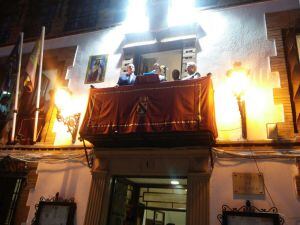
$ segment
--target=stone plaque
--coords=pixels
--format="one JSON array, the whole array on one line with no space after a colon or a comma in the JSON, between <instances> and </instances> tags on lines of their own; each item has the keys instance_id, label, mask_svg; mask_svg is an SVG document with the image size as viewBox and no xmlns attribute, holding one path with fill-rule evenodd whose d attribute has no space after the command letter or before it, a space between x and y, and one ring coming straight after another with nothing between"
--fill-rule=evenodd
<instances>
[{"instance_id":1,"label":"stone plaque","mask_svg":"<svg viewBox=\"0 0 300 225\"><path fill-rule=\"evenodd\" d=\"M233 173L232 177L233 181L233 194L238 195L264 195L264 183L263 174L261 173Z\"/></svg>"}]
</instances>

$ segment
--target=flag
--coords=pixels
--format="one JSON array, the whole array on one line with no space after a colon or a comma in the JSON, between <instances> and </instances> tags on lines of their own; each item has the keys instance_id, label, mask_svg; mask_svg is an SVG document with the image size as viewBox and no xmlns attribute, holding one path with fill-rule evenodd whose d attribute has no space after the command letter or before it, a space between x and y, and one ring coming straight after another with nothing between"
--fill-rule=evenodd
<instances>
[{"instance_id":1,"label":"flag","mask_svg":"<svg viewBox=\"0 0 300 225\"><path fill-rule=\"evenodd\" d=\"M6 61L5 69L5 73L2 80L0 81L1 83L1 93L11 93L13 92L13 88L15 84L17 71L18 71L18 63L20 51L20 44L21 40L22 39L18 38L17 42L11 52Z\"/></svg>"},{"instance_id":2,"label":"flag","mask_svg":"<svg viewBox=\"0 0 300 225\"><path fill-rule=\"evenodd\" d=\"M38 40L37 40L33 49L30 55L26 68L26 72L27 76L25 80L24 85L25 86L30 90L33 90L34 88L35 82L35 78L38 61L40 55L41 49L41 39L40 39Z\"/></svg>"},{"instance_id":3,"label":"flag","mask_svg":"<svg viewBox=\"0 0 300 225\"><path fill-rule=\"evenodd\" d=\"M21 34L17 41L10 54L7 58L5 65L2 72L3 72L0 77L0 133L5 127L5 132L2 133L2 138L1 142L5 141L6 142L7 141L6 137L8 136L6 132L7 130L11 128L10 117L11 110L11 106L13 98L12 98L16 88L17 75L18 71L19 58L21 50Z\"/></svg>"}]
</instances>

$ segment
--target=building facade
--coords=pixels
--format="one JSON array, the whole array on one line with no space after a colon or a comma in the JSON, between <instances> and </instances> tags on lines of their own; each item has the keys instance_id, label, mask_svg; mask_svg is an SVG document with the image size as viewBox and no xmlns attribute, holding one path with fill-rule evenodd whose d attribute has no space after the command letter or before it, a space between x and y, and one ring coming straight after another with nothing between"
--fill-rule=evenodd
<instances>
[{"instance_id":1,"label":"building facade","mask_svg":"<svg viewBox=\"0 0 300 225\"><path fill-rule=\"evenodd\" d=\"M300 11L298 0L236 1L196 1L196 8L188 8L188 1L176 12L176 1L148 1L144 10L137 10L142 1L130 5L130 1L69 1L61 0L44 2L24 0L16 4L2 2L0 32L0 64L5 65L20 31L24 32L22 72L24 71L35 41L38 37L42 26L46 27L43 73L49 81L43 90L45 103L44 121L39 133L38 143L34 145L24 139L26 125L18 125L20 144L7 146L4 137L6 133L2 131L3 145L1 149L0 181L2 193L9 193L9 187L4 185L13 176L12 186L24 180L15 200L7 199L0 195L1 201L7 204L14 202L15 207L5 213L4 224L31 224L36 212L35 206L42 196L49 199L58 192L63 199L74 199L77 207L74 216L74 224L80 225L107 224L219 224L218 215L222 213L222 206L227 205L232 209L241 207L248 200L259 209L276 208L286 224L298 224L300 220L299 213L299 123L298 90L300 37L299 32ZM80 113L79 128L84 119L91 89L115 87L121 74L125 72L127 63L134 63L138 75L148 71L154 62L167 65L169 69L166 73L167 82L174 82L171 75L172 69L179 69L183 78L189 61L195 62L202 77L209 76L213 83L215 120L218 134L212 141L202 134L199 144L189 144L188 137L174 134L166 141L169 145L147 146L122 146L122 139L102 140L93 147L87 142L87 159L77 129L73 145L72 136L65 125L57 119L58 110L63 114L63 107L67 108L68 116ZM62 99L62 108L57 110L58 103L51 97L50 90L55 91L61 86L73 94L66 100ZM234 83L230 76L236 65L246 71L247 77ZM171 185L170 180L178 180L180 184ZM95 66L98 59L97 70L101 73L96 73ZM239 95L232 92L242 89ZM128 11L132 18L124 14ZM158 195L163 192L171 195ZM18 110L21 115L21 104ZM159 13L153 9L160 9Z\"/></svg>"}]
</instances>

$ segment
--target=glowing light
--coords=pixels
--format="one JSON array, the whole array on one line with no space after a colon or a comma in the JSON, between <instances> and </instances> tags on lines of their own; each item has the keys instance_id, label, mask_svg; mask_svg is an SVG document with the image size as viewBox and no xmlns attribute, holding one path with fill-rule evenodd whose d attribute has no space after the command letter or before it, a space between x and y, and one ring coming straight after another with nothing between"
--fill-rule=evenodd
<instances>
[{"instance_id":1,"label":"glowing light","mask_svg":"<svg viewBox=\"0 0 300 225\"><path fill-rule=\"evenodd\" d=\"M55 103L57 107L61 110L67 107L69 102L70 102L71 96L70 92L63 88L59 88L59 90L58 88L55 94Z\"/></svg>"},{"instance_id":2,"label":"glowing light","mask_svg":"<svg viewBox=\"0 0 300 225\"><path fill-rule=\"evenodd\" d=\"M186 36L181 36L175 37L165 38L160 41L162 42L168 42L180 40L184 40L194 38L196 38L196 35L184 35Z\"/></svg>"},{"instance_id":3,"label":"glowing light","mask_svg":"<svg viewBox=\"0 0 300 225\"><path fill-rule=\"evenodd\" d=\"M186 1L180 0L171 0L170 2L170 6L168 16L168 25L170 26L174 26L187 24L192 23L195 21L195 10L194 6L195 4L195 0L184 0Z\"/></svg>"},{"instance_id":4,"label":"glowing light","mask_svg":"<svg viewBox=\"0 0 300 225\"><path fill-rule=\"evenodd\" d=\"M268 84L263 85L259 85L253 82L249 79L247 82L247 87L244 93L243 98L246 104L248 134L248 138L254 140L262 140L267 139L266 124L271 123L284 122L283 105L274 105L273 91L273 87ZM223 82L215 86L215 100L216 120L219 134L218 139L221 140L241 140L241 126L240 115L236 99L232 90L232 84L228 82Z\"/></svg>"},{"instance_id":5,"label":"glowing light","mask_svg":"<svg viewBox=\"0 0 300 225\"><path fill-rule=\"evenodd\" d=\"M72 137L70 133L68 132L67 128L63 123L59 122L56 120L53 127L53 132L56 134L55 137L54 145L71 145L72 143Z\"/></svg>"},{"instance_id":6,"label":"glowing light","mask_svg":"<svg viewBox=\"0 0 300 225\"><path fill-rule=\"evenodd\" d=\"M251 134L250 132L249 138L254 139L260 136L260 139L267 139L266 126L267 123L275 123L284 121L283 109L283 105L274 105L273 100L273 91L272 87L252 85L248 88L248 92L244 96L246 102L247 112L248 126L250 130L255 131Z\"/></svg>"},{"instance_id":7,"label":"glowing light","mask_svg":"<svg viewBox=\"0 0 300 225\"><path fill-rule=\"evenodd\" d=\"M55 104L63 117L66 117L71 115L74 114L74 108L72 100L71 94L67 89L63 88L58 88L55 94Z\"/></svg>"},{"instance_id":8,"label":"glowing light","mask_svg":"<svg viewBox=\"0 0 300 225\"><path fill-rule=\"evenodd\" d=\"M224 82L216 87L215 90L215 102L216 120L218 128L218 138L221 140L236 140L240 139L240 133L241 129L240 120L240 116L237 104L236 99L231 90L229 82Z\"/></svg>"},{"instance_id":9,"label":"glowing light","mask_svg":"<svg viewBox=\"0 0 300 225\"><path fill-rule=\"evenodd\" d=\"M227 82L230 84L232 92L238 97L243 97L244 94L248 87L249 83L249 79L248 77L249 71L242 67L240 62L238 62L234 64L234 68L228 71L227 74L228 78Z\"/></svg>"},{"instance_id":10,"label":"glowing light","mask_svg":"<svg viewBox=\"0 0 300 225\"><path fill-rule=\"evenodd\" d=\"M179 181L177 180L171 180L171 182L169 182L173 185L179 185Z\"/></svg>"},{"instance_id":11,"label":"glowing light","mask_svg":"<svg viewBox=\"0 0 300 225\"><path fill-rule=\"evenodd\" d=\"M127 16L123 25L125 34L126 33L136 33L143 32L149 30L149 20L147 16L146 5L147 0L129 0L129 2L127 10Z\"/></svg>"},{"instance_id":12,"label":"glowing light","mask_svg":"<svg viewBox=\"0 0 300 225\"><path fill-rule=\"evenodd\" d=\"M59 88L56 90L55 97L55 104L60 112L61 115L66 118L66 117L71 116L77 113L79 113L83 114L85 107L87 103L87 99L85 95L80 95L78 96L70 94L72 93L65 88ZM53 128L53 132L56 133L54 145L68 145L72 143L72 137L67 128L63 123L58 121L59 120L55 120L54 126Z\"/></svg>"}]
</instances>

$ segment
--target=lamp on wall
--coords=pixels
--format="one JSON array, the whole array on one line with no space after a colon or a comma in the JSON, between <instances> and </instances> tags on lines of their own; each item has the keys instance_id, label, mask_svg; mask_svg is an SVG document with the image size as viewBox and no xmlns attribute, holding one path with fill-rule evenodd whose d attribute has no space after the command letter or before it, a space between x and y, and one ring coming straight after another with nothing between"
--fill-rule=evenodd
<instances>
[{"instance_id":1,"label":"lamp on wall","mask_svg":"<svg viewBox=\"0 0 300 225\"><path fill-rule=\"evenodd\" d=\"M242 131L242 135L243 139L247 139L247 133L246 114L246 110L244 97L248 84L248 80L249 70L246 69L242 67L242 63L240 62L235 62L233 68L228 71L227 72L227 76L229 83L236 98L241 118Z\"/></svg>"},{"instance_id":2,"label":"lamp on wall","mask_svg":"<svg viewBox=\"0 0 300 225\"><path fill-rule=\"evenodd\" d=\"M58 121L63 123L67 128L67 131L71 134L72 138L72 143L74 144L76 140L76 137L79 126L80 113L76 113L72 112L72 108L71 93L67 88L60 88L56 90L55 97L55 104L57 108L57 116L56 116Z\"/></svg>"}]
</instances>

